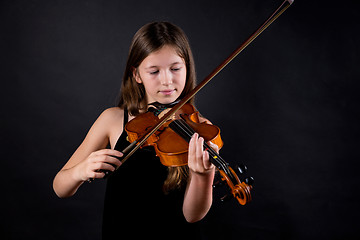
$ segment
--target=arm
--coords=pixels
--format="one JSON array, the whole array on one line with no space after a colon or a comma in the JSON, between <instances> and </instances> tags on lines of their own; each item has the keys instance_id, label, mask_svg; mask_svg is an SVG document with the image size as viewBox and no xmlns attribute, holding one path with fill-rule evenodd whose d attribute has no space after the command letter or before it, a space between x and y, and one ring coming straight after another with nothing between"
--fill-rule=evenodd
<instances>
[{"instance_id":1,"label":"arm","mask_svg":"<svg viewBox=\"0 0 360 240\"><path fill-rule=\"evenodd\" d=\"M98 170L106 170L113 171L116 169L111 164L118 166L121 164L120 161L112 156L121 157L123 153L109 149L105 149L109 142L109 136L111 126L114 126L114 118L118 120L120 110L108 109L103 112L93 125L82 143L64 166L56 175L53 182L53 189L58 196L62 198L69 197L75 194L78 189L84 182L90 178L100 178L104 177L104 173ZM120 117L122 123L122 117Z\"/></svg>"},{"instance_id":2,"label":"arm","mask_svg":"<svg viewBox=\"0 0 360 240\"><path fill-rule=\"evenodd\" d=\"M184 199L183 208L183 212L185 219L189 222L195 222L200 220L206 215L210 208L212 204L212 187L214 176L215 171L215 167L210 163L209 159L209 155L207 151L203 151L203 147L204 139L202 138L196 133L191 139L189 144L189 148L188 165L190 170L188 183L185 194ZM218 149L216 145L210 143L215 150Z\"/></svg>"}]
</instances>

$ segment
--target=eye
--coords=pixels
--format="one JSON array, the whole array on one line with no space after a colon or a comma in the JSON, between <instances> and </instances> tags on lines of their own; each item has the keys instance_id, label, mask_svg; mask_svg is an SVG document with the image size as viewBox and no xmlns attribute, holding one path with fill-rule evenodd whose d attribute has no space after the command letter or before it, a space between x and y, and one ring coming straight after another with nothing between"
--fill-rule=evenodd
<instances>
[{"instance_id":1,"label":"eye","mask_svg":"<svg viewBox=\"0 0 360 240\"><path fill-rule=\"evenodd\" d=\"M172 71L178 71L182 68L171 68Z\"/></svg>"},{"instance_id":2,"label":"eye","mask_svg":"<svg viewBox=\"0 0 360 240\"><path fill-rule=\"evenodd\" d=\"M155 75L155 74L159 73L159 70L154 71L150 72L151 75Z\"/></svg>"}]
</instances>

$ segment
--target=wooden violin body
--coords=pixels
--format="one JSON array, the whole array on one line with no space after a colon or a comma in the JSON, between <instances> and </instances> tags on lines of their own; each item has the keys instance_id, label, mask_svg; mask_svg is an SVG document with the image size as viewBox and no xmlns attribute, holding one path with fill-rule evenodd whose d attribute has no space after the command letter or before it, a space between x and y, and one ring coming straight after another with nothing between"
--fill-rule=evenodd
<instances>
[{"instance_id":1,"label":"wooden violin body","mask_svg":"<svg viewBox=\"0 0 360 240\"><path fill-rule=\"evenodd\" d=\"M217 145L220 149L223 145L220 135L220 129L216 126L205 123L200 123L199 114L191 104L185 104L180 110L176 112L172 119L168 120L155 134L151 135L141 147L152 146L155 148L156 155L160 158L161 163L166 166L175 167L187 165L188 142L176 133L169 125L174 120L179 119L183 119L186 123L188 125L203 137L206 142L210 141ZM147 112L138 116L125 125L125 129L128 134L128 139L130 143L136 140L142 135L146 133L148 129L158 123L159 117L155 116L152 112Z\"/></svg>"},{"instance_id":2,"label":"wooden violin body","mask_svg":"<svg viewBox=\"0 0 360 240\"><path fill-rule=\"evenodd\" d=\"M220 149L223 145L220 135L220 130L217 126L205 123L200 123L199 114L195 109L193 105L187 103L181 108L153 134L143 143L141 147L149 146L153 146L157 155L164 166L175 167L187 165L189 143L190 139L195 132L204 138L204 149L208 151L210 160L217 168L221 176L221 180L229 187L231 194L240 204L244 205L251 200L251 196L250 191L253 186L241 181L229 164L222 159L218 153L209 146L206 142L211 142L217 145ZM128 134L128 141L133 142L140 138L147 133L149 128L151 128L158 123L159 117L150 112L147 112L138 116L126 124L125 129Z\"/></svg>"}]
</instances>

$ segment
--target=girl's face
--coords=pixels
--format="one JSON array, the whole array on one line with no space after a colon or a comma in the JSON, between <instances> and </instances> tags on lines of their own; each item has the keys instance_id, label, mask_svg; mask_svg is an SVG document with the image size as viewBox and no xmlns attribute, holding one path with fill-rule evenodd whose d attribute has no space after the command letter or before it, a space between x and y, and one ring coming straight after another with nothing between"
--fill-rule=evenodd
<instances>
[{"instance_id":1,"label":"girl's face","mask_svg":"<svg viewBox=\"0 0 360 240\"><path fill-rule=\"evenodd\" d=\"M159 50L151 53L142 61L138 68L138 72L134 71L134 75L136 82L144 85L148 103L157 102L164 104L174 102L180 95L185 87L186 79L186 66L184 61L177 53L174 47L166 45Z\"/></svg>"}]
</instances>

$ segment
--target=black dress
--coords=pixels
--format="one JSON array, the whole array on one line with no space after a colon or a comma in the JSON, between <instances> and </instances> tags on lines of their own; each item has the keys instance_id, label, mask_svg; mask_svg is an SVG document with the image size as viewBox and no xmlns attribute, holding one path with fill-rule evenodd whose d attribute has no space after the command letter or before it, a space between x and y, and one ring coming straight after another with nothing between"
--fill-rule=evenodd
<instances>
[{"instance_id":1,"label":"black dress","mask_svg":"<svg viewBox=\"0 0 360 240\"><path fill-rule=\"evenodd\" d=\"M130 158L113 174L108 178L107 182L104 207L102 232L103 240L112 239L200 239L199 229L197 223L187 223L182 212L182 206L185 189L177 190L173 191L168 194L164 194L162 188L167 175L167 167L163 166L155 155L153 147L148 147L140 149ZM124 130L116 144L115 149L121 151L130 143L126 140L127 134ZM124 111L124 127L128 120L128 116L127 111Z\"/></svg>"}]
</instances>

